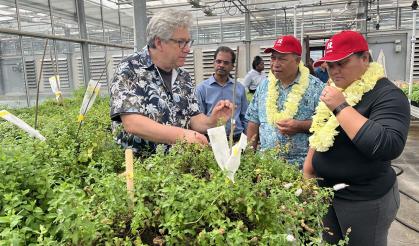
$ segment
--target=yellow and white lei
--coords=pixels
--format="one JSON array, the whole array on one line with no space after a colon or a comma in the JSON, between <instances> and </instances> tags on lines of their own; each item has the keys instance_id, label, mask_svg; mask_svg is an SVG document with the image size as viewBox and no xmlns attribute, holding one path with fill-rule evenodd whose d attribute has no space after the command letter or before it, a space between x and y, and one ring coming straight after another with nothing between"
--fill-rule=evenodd
<instances>
[{"instance_id":1,"label":"yellow and white lei","mask_svg":"<svg viewBox=\"0 0 419 246\"><path fill-rule=\"evenodd\" d=\"M312 124L310 130L313 134L310 138L309 136L310 147L319 152L325 152L333 145L335 136L339 133L335 130L339 126L339 122L329 109L324 102L320 101L316 109L315 115L313 117ZM359 102L365 93L373 89L379 79L384 78L384 69L379 63L374 62L369 64L367 71L362 75L360 80L355 81L342 92L348 104L354 107ZM331 85L336 87L332 81Z\"/></svg>"},{"instance_id":2,"label":"yellow and white lei","mask_svg":"<svg viewBox=\"0 0 419 246\"><path fill-rule=\"evenodd\" d=\"M268 91L266 105L266 110L268 123L273 124L280 120L289 119L293 118L297 112L301 99L307 88L309 84L309 69L305 67L301 61L299 65L300 77L299 82L294 85L288 95L282 111L278 112L277 99L278 101L279 93L276 86L277 80L272 71L269 72L268 79Z\"/></svg>"}]
</instances>

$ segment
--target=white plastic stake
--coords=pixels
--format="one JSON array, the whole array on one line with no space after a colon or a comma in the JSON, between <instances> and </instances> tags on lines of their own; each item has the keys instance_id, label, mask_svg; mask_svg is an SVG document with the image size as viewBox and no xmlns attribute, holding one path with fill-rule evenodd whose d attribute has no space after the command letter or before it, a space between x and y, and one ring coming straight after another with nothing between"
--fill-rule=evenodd
<instances>
[{"instance_id":1,"label":"white plastic stake","mask_svg":"<svg viewBox=\"0 0 419 246\"><path fill-rule=\"evenodd\" d=\"M80 109L78 119L79 122L84 121L84 118L86 114L94 103L100 90L101 84L91 79L86 89L81 108Z\"/></svg>"},{"instance_id":2,"label":"white plastic stake","mask_svg":"<svg viewBox=\"0 0 419 246\"><path fill-rule=\"evenodd\" d=\"M337 191L345 188L349 186L350 185L348 185L344 183L338 183L340 184L335 184L333 187L334 190Z\"/></svg>"},{"instance_id":3,"label":"white plastic stake","mask_svg":"<svg viewBox=\"0 0 419 246\"><path fill-rule=\"evenodd\" d=\"M0 117L8 121L17 126L29 134L30 136L35 137L41 140L41 141L45 141L47 139L43 136L36 130L22 120L15 116L9 112L5 110L1 110L0 113Z\"/></svg>"},{"instance_id":4,"label":"white plastic stake","mask_svg":"<svg viewBox=\"0 0 419 246\"><path fill-rule=\"evenodd\" d=\"M55 95L55 97L58 103L62 104L63 100L62 96L62 92L60 90L60 79L58 75L54 75L49 78L49 81L52 91Z\"/></svg>"},{"instance_id":5,"label":"white plastic stake","mask_svg":"<svg viewBox=\"0 0 419 246\"><path fill-rule=\"evenodd\" d=\"M383 49L380 49L379 55L378 55L377 59L377 63L381 64L383 66L384 70L384 76L387 77L386 64L385 57L385 53L384 55Z\"/></svg>"}]
</instances>

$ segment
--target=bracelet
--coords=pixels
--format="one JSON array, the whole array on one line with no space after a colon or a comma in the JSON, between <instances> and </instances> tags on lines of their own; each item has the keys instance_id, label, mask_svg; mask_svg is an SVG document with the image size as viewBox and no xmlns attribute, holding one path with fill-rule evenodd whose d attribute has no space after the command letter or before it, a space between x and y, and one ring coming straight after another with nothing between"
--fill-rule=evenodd
<instances>
[{"instance_id":1,"label":"bracelet","mask_svg":"<svg viewBox=\"0 0 419 246\"><path fill-rule=\"evenodd\" d=\"M344 108L345 108L349 106L350 106L345 100L344 102L337 106L332 112L336 117Z\"/></svg>"}]
</instances>

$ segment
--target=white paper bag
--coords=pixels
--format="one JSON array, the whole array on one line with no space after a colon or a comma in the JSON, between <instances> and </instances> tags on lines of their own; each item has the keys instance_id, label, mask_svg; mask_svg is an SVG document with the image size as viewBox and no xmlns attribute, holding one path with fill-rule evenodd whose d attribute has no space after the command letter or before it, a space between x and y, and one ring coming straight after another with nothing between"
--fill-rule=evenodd
<instances>
[{"instance_id":1,"label":"white paper bag","mask_svg":"<svg viewBox=\"0 0 419 246\"><path fill-rule=\"evenodd\" d=\"M247 136L242 133L239 142L234 145L230 151L225 130L225 126L221 126L214 128L208 129L208 133L210 140L212 149L216 160L218 165L221 169L227 173L227 177L234 183L234 176L240 165L241 151L245 149L247 145Z\"/></svg>"},{"instance_id":2,"label":"white paper bag","mask_svg":"<svg viewBox=\"0 0 419 246\"><path fill-rule=\"evenodd\" d=\"M232 150L229 158L225 166L225 170L227 171L227 176L234 184L234 176L240 165L241 152L246 148L247 144L247 136L243 134L242 133L239 142L232 147Z\"/></svg>"},{"instance_id":3,"label":"white paper bag","mask_svg":"<svg viewBox=\"0 0 419 246\"><path fill-rule=\"evenodd\" d=\"M225 170L225 164L227 163L229 156L229 150L228 143L226 135L225 126L223 126L225 125L217 127L208 129L207 131L210 139L212 149L216 160L219 166L222 170Z\"/></svg>"}]
</instances>

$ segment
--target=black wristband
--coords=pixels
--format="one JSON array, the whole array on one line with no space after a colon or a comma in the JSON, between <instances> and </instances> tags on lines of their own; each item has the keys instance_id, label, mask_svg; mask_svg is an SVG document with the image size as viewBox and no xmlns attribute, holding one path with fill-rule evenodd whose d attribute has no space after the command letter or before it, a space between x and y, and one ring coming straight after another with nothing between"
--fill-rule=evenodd
<instances>
[{"instance_id":1,"label":"black wristband","mask_svg":"<svg viewBox=\"0 0 419 246\"><path fill-rule=\"evenodd\" d=\"M337 116L337 114L338 114L345 108L349 106L351 106L345 101L339 105L332 111L335 116Z\"/></svg>"}]
</instances>

